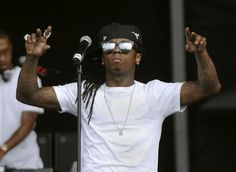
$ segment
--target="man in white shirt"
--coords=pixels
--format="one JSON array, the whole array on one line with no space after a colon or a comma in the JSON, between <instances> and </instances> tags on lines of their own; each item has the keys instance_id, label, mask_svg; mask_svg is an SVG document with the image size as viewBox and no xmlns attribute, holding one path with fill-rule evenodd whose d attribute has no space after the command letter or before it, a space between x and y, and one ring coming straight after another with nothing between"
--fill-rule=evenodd
<instances>
[{"instance_id":1,"label":"man in white shirt","mask_svg":"<svg viewBox=\"0 0 236 172\"><path fill-rule=\"evenodd\" d=\"M34 169L43 168L43 163L40 157L38 144L36 140L37 136L34 130L36 124L36 120L39 113L43 113L44 109L32 106L27 105L20 102L16 99L16 89L18 78L21 68L17 66L13 66L12 61L12 54L13 48L12 43L8 34L4 31L0 31L0 166L4 166L9 168L20 169ZM41 86L40 79L38 81Z\"/></svg>"},{"instance_id":2,"label":"man in white shirt","mask_svg":"<svg viewBox=\"0 0 236 172\"><path fill-rule=\"evenodd\" d=\"M187 105L196 102L219 92L221 88L214 65L206 49L206 38L193 32L186 28L186 50L190 52L194 53L197 63L199 76L197 81L169 83L161 81L157 79L144 83L135 80L135 68L141 61L144 49L140 30L135 25L124 25L117 23L113 23L105 26L100 30L99 37L99 47L96 52L101 57L101 61L105 68L105 75L102 81L86 79L82 83L82 100L81 117L82 121L81 136L81 145L82 149L81 168L81 172L156 172L158 164L158 153L162 124L164 119L175 112L182 112ZM60 86L38 88L36 81L36 68L39 57L43 55L50 47L46 42L51 33L53 27L49 26L43 33L38 28L35 33L27 36L25 44L27 53L27 57L22 69L18 83L17 94L17 98L22 102L42 107L55 109L61 112L68 112L75 115L77 114L77 107L76 103L77 95L77 88L76 83L72 83Z\"/></svg>"}]
</instances>

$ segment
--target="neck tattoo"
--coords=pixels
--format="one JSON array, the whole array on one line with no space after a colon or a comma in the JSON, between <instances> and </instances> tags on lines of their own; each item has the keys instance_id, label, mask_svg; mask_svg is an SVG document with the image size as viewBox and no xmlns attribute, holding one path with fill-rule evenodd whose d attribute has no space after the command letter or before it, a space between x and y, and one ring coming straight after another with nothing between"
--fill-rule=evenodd
<instances>
[{"instance_id":1,"label":"neck tattoo","mask_svg":"<svg viewBox=\"0 0 236 172\"><path fill-rule=\"evenodd\" d=\"M131 104L133 96L133 94L136 84L135 86L135 82L130 96L128 107L127 113L125 119L121 128L120 128L115 119L114 115L112 113L110 106L109 107L106 95L106 87L104 84L104 96L105 102L107 106L108 110L113 122L115 125L117 127L119 136L122 136L123 134L123 130L127 122L130 111Z\"/></svg>"}]
</instances>

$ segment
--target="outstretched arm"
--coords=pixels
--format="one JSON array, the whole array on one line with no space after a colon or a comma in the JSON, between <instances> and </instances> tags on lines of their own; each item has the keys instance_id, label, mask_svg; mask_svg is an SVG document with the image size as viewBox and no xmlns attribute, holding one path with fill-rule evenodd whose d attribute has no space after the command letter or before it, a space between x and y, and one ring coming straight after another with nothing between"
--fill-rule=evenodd
<instances>
[{"instance_id":1,"label":"outstretched arm","mask_svg":"<svg viewBox=\"0 0 236 172\"><path fill-rule=\"evenodd\" d=\"M37 68L39 57L43 55L50 47L47 43L47 40L50 35L52 30L52 26L48 26L46 30L45 30L43 34L40 29L36 29L36 33L32 33L32 34L25 37L26 59L23 65L19 76L17 88L17 94L16 96L18 100L24 103L41 107L53 109L60 110L60 107L55 93L53 88L51 87L47 87L39 88L37 82Z\"/></svg>"},{"instance_id":2,"label":"outstretched arm","mask_svg":"<svg viewBox=\"0 0 236 172\"><path fill-rule=\"evenodd\" d=\"M206 47L207 43L206 38L194 32L190 32L189 28L185 28L186 39L186 43L185 47L188 52L194 53L197 64L198 72L198 79L197 81L187 82L183 84L181 91L181 104L183 105L187 105L201 100L209 96L216 94L220 91L221 87L214 64L207 51Z\"/></svg>"}]
</instances>

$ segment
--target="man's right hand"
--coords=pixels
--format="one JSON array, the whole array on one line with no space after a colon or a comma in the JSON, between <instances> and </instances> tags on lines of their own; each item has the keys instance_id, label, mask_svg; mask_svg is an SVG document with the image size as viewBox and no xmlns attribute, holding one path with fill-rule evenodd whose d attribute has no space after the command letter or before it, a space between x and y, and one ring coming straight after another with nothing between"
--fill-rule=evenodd
<instances>
[{"instance_id":1,"label":"man's right hand","mask_svg":"<svg viewBox=\"0 0 236 172\"><path fill-rule=\"evenodd\" d=\"M38 28L36 31L36 33L32 33L31 35L26 36L25 41L25 45L27 56L34 57L39 57L43 55L50 47L51 46L47 44L47 40L51 34L52 28L51 26L48 26L46 30L45 30L43 34L42 31Z\"/></svg>"}]
</instances>

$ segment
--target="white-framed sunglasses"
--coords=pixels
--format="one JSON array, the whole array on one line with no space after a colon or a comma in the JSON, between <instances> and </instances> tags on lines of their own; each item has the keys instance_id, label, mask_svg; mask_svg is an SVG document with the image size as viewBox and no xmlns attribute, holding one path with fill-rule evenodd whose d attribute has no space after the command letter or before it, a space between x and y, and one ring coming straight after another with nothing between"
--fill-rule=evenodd
<instances>
[{"instance_id":1,"label":"white-framed sunglasses","mask_svg":"<svg viewBox=\"0 0 236 172\"><path fill-rule=\"evenodd\" d=\"M110 41L106 42L102 42L101 45L103 52L103 53L108 54L112 53L113 51L116 47L117 46L118 46L122 53L125 54L129 53L132 49L134 45L134 42L133 41L129 41L113 42Z\"/></svg>"}]
</instances>

